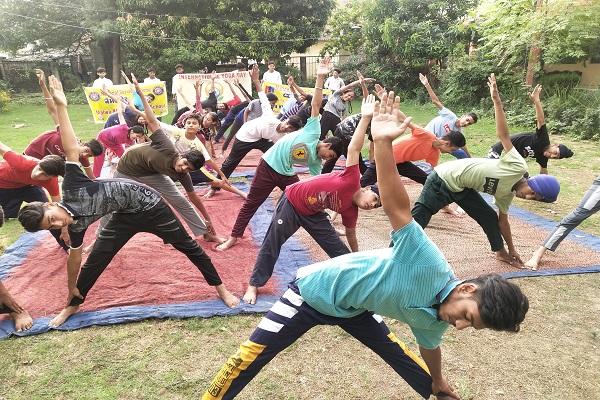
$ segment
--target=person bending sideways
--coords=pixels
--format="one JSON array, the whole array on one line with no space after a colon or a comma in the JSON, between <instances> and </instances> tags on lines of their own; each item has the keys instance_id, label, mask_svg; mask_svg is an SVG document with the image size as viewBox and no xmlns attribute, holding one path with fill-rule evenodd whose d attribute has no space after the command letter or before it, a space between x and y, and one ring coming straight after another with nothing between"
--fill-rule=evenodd
<instances>
[{"instance_id":1,"label":"person bending sideways","mask_svg":"<svg viewBox=\"0 0 600 400\"><path fill-rule=\"evenodd\" d=\"M460 330L465 328L488 329L517 332L528 310L528 299L516 285L497 275L487 275L465 281L458 280L442 253L411 217L409 197L396 170L391 142L407 128L410 118L401 124L398 115L399 99L390 92L375 109L372 124L381 202L392 227L393 247L348 254L301 268L287 290L260 322L248 340L242 343L239 349L222 367L204 393L203 400L233 399L268 362L313 327L319 325L337 325L376 353L423 398L429 398L432 394L444 400L459 398L443 375L441 346L443 334L450 325ZM416 339L422 358L418 357L388 329L382 317L394 318L408 325Z\"/></svg>"},{"instance_id":2,"label":"person bending sideways","mask_svg":"<svg viewBox=\"0 0 600 400\"><path fill-rule=\"evenodd\" d=\"M368 188L360 188L359 156L363 146L366 131L371 119L375 102L374 96L370 95L363 101L361 112L363 116L349 143L345 171L322 174L288 186L280 199L262 244L250 279L248 288L243 298L246 303L256 304L258 288L264 286L271 276L283 245L300 227L304 228L327 254L330 258L349 253L348 247L342 242L324 210L329 209L341 215L346 237L351 250L357 253L358 247L356 228L358 216L358 209L370 210L380 205L378 193Z\"/></svg>"},{"instance_id":3,"label":"person bending sideways","mask_svg":"<svg viewBox=\"0 0 600 400\"><path fill-rule=\"evenodd\" d=\"M578 226L585 220L600 210L600 175L594 181L591 186L586 192L578 205L572 212L563 218L555 229L551 233L544 242L534 253L530 259L525 263L525 267L530 269L537 270L542 258L547 250L555 251L561 242L568 236L570 232Z\"/></svg>"},{"instance_id":4,"label":"person bending sideways","mask_svg":"<svg viewBox=\"0 0 600 400\"><path fill-rule=\"evenodd\" d=\"M428 225L432 215L451 203L455 202L482 227L497 258L514 266L522 267L522 261L514 245L508 218L508 210L514 196L524 199L551 202L556 200L560 190L560 184L554 176L540 175L526 179L527 165L525 161L511 143L505 115L493 73L487 80L494 106L497 134L505 150L499 160L470 158L451 161L438 165L428 177L422 191L412 210L412 214L416 222L424 228ZM494 210L482 197L478 192L483 192L493 196L499 211L497 215ZM503 238L508 248L508 252L504 245Z\"/></svg>"},{"instance_id":5,"label":"person bending sideways","mask_svg":"<svg viewBox=\"0 0 600 400\"><path fill-rule=\"evenodd\" d=\"M3 217L8 218L16 218L23 202L48 202L48 196L43 189L47 190L52 201L59 201L61 197L58 180L58 176L64 175L64 160L58 155L49 155L40 160L18 154L9 147L0 142L0 154L4 158L0 163L0 205L3 209ZM67 230L53 229L50 232L61 247L66 251L68 247L64 240L68 240Z\"/></svg>"},{"instance_id":6,"label":"person bending sideways","mask_svg":"<svg viewBox=\"0 0 600 400\"><path fill-rule=\"evenodd\" d=\"M228 178L243 159L251 150L258 149L264 153L278 140L286 134L302 128L299 118L293 117L284 121L279 120L271 111L271 104L263 90L259 78L259 71L257 66L255 65L250 74L258 94L261 106L263 110L262 116L247 122L241 128L235 135L235 141L229 154L223 163L221 169L225 177ZM218 188L210 188L205 197L209 198L213 196Z\"/></svg>"},{"instance_id":7,"label":"person bending sideways","mask_svg":"<svg viewBox=\"0 0 600 400\"><path fill-rule=\"evenodd\" d=\"M236 243L243 233L250 220L260 205L264 202L275 187L284 190L286 186L298 182L299 179L292 165L297 164L308 166L311 175L319 175L321 167L321 161L336 157L341 151L342 144L340 139L333 137L319 142L320 131L318 115L322 99L322 84L331 67L331 61L327 56L321 63L317 71L317 76L312 103L312 113L305 126L299 131L287 134L284 138L277 141L262 157L258 166L247 197L238 215L230 236L225 243L217 246L217 250L223 251L228 249Z\"/></svg>"},{"instance_id":8,"label":"person bending sideways","mask_svg":"<svg viewBox=\"0 0 600 400\"><path fill-rule=\"evenodd\" d=\"M153 133L149 136L151 142L135 145L123 154L117 166L116 178L131 179L143 183L156 189L167 202L181 215L196 237L202 235L206 241L221 241L216 235L208 213L200 198L195 192L189 172L201 168L205 162L201 152L193 149L181 156L166 133L160 128L160 124L148 104L134 76L132 76L135 87L143 101L149 130ZM189 200L184 197L172 180L178 180L185 190ZM203 214L204 221L192 207L190 201Z\"/></svg>"},{"instance_id":9,"label":"person bending sideways","mask_svg":"<svg viewBox=\"0 0 600 400\"><path fill-rule=\"evenodd\" d=\"M536 118L536 133L522 133L509 136L510 140L519 153L524 158L530 157L534 158L540 167L540 174L548 174L547 168L548 159L556 159L569 158L573 156L573 152L566 146L562 144L551 144L549 138L545 122L545 118L542 104L540 100L540 94L542 90L542 85L537 85L529 96L535 106ZM499 158L503 149L502 144L498 141L490 150L488 154L488 158Z\"/></svg>"},{"instance_id":10,"label":"person bending sideways","mask_svg":"<svg viewBox=\"0 0 600 400\"><path fill-rule=\"evenodd\" d=\"M151 232L187 256L203 275L209 285L214 286L220 298L230 307L236 306L239 300L225 288L209 257L187 233L181 223L159 193L149 187L130 180L114 179L91 180L82 173L78 159L78 147L67 111L67 101L59 81L51 75L50 86L57 106L61 129L62 144L66 154L65 176L62 185L63 199L60 203L36 202L28 204L19 212L19 220L26 230L33 232L44 229L68 229L71 245L67 262L68 290L69 294L67 305L49 324L54 327L60 326L72 315L76 313L97 280L118 251L138 232ZM81 268L83 237L88 227L103 216L109 216L109 221L100 231L86 262Z\"/></svg>"},{"instance_id":11,"label":"person bending sideways","mask_svg":"<svg viewBox=\"0 0 600 400\"><path fill-rule=\"evenodd\" d=\"M426 130L432 132L439 138L444 136L451 131L458 131L462 133L464 128L476 123L478 119L477 115L472 112L464 115L458 118L455 113L448 109L444 105L437 96L430 85L428 79L425 75L419 74L419 79L426 89L433 103L438 109L438 116L431 120L425 127ZM467 158L472 157L465 146L451 154L458 159Z\"/></svg>"}]
</instances>

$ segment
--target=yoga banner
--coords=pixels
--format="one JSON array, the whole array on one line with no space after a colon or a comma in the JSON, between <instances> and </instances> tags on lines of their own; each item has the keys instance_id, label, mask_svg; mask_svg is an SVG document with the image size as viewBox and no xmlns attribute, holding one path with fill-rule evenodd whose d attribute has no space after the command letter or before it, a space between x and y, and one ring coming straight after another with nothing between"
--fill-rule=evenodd
<instances>
[{"instance_id":1,"label":"yoga banner","mask_svg":"<svg viewBox=\"0 0 600 400\"><path fill-rule=\"evenodd\" d=\"M103 123L107 120L109 116L117 111L117 105L112 99L106 96L101 93L101 88L88 87L84 87L85 95L93 115L95 123ZM165 83L161 81L158 83L141 83L140 86L154 113L158 117L164 116L168 114L168 100ZM120 85L114 85L106 89L111 95L124 97L133 105L133 94L129 85L124 84Z\"/></svg>"},{"instance_id":2,"label":"yoga banner","mask_svg":"<svg viewBox=\"0 0 600 400\"><path fill-rule=\"evenodd\" d=\"M214 83L217 100L220 103L225 103L233 99L236 94L243 102L246 99L239 89L235 88L235 93L231 92L234 87L235 79L243 86L250 95L252 94L252 82L248 71L237 71L235 72L224 72L218 73ZM196 100L196 92L194 87L194 83L199 80L202 82L201 95L201 100L206 100L211 90L211 74L203 74L197 73L193 74L179 74L179 79L175 79L175 84L179 90L172 90L184 96L184 102L188 107L193 108Z\"/></svg>"},{"instance_id":3,"label":"yoga banner","mask_svg":"<svg viewBox=\"0 0 600 400\"><path fill-rule=\"evenodd\" d=\"M261 85L265 93L273 93L277 96L278 100L273 109L275 114L279 114L281 108L293 95L290 89L289 85L286 85L269 82L265 82ZM314 87L307 88L307 87L300 88L308 95L314 95ZM324 96L330 95L333 91L326 89L322 91Z\"/></svg>"}]
</instances>

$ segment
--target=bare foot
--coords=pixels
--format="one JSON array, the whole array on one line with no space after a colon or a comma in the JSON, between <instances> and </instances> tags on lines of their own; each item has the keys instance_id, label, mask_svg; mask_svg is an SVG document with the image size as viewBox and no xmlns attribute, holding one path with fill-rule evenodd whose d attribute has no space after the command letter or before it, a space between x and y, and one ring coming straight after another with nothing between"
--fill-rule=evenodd
<instances>
[{"instance_id":1,"label":"bare foot","mask_svg":"<svg viewBox=\"0 0 600 400\"><path fill-rule=\"evenodd\" d=\"M234 308L239 305L240 300L237 297L227 290L223 284L222 284L215 287L218 294L218 295L226 305L230 308Z\"/></svg>"},{"instance_id":2,"label":"bare foot","mask_svg":"<svg viewBox=\"0 0 600 400\"><path fill-rule=\"evenodd\" d=\"M546 249L544 246L540 246L534 253L530 259L524 265L525 267L533 270L537 270L540 262L542 258L546 251Z\"/></svg>"},{"instance_id":3,"label":"bare foot","mask_svg":"<svg viewBox=\"0 0 600 400\"><path fill-rule=\"evenodd\" d=\"M67 306L55 317L50 321L49 325L54 328L58 327L64 323L67 319L78 311L79 307L80 306Z\"/></svg>"},{"instance_id":4,"label":"bare foot","mask_svg":"<svg viewBox=\"0 0 600 400\"><path fill-rule=\"evenodd\" d=\"M9 314L13 319L15 324L15 328L17 332L21 332L30 329L33 325L33 321L31 317L27 311L23 310L23 311L18 313L14 312Z\"/></svg>"},{"instance_id":5,"label":"bare foot","mask_svg":"<svg viewBox=\"0 0 600 400\"><path fill-rule=\"evenodd\" d=\"M221 245L216 246L216 250L221 251L226 251L237 243L238 238L233 237L229 237L227 240L220 244Z\"/></svg>"},{"instance_id":6,"label":"bare foot","mask_svg":"<svg viewBox=\"0 0 600 400\"><path fill-rule=\"evenodd\" d=\"M203 236L204 240L208 242L215 242L220 244L226 241L226 239L222 237L220 237L212 233L205 233Z\"/></svg>"},{"instance_id":7,"label":"bare foot","mask_svg":"<svg viewBox=\"0 0 600 400\"><path fill-rule=\"evenodd\" d=\"M215 194L215 190L211 188L206 194L204 194L203 198L208 199L212 198Z\"/></svg>"},{"instance_id":8,"label":"bare foot","mask_svg":"<svg viewBox=\"0 0 600 400\"><path fill-rule=\"evenodd\" d=\"M256 304L258 289L256 286L249 285L243 297L243 301L247 303L252 305Z\"/></svg>"}]
</instances>

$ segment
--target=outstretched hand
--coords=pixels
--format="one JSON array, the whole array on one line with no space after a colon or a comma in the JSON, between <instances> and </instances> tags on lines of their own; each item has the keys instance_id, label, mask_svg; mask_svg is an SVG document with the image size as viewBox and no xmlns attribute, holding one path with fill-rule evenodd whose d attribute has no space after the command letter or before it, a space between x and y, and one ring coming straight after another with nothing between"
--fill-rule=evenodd
<instances>
[{"instance_id":1,"label":"outstretched hand","mask_svg":"<svg viewBox=\"0 0 600 400\"><path fill-rule=\"evenodd\" d=\"M495 76L496 75L492 73L488 78L488 86L490 90L490 94L493 101L500 101L500 96L498 91L497 84Z\"/></svg>"},{"instance_id":2,"label":"outstretched hand","mask_svg":"<svg viewBox=\"0 0 600 400\"><path fill-rule=\"evenodd\" d=\"M250 76L252 81L260 80L259 79L259 69L257 64L254 64L251 70L250 71Z\"/></svg>"},{"instance_id":3,"label":"outstretched hand","mask_svg":"<svg viewBox=\"0 0 600 400\"><path fill-rule=\"evenodd\" d=\"M411 120L410 116L401 123L400 104L400 100L399 96L394 96L394 91L383 94L381 102L376 102L374 107L373 118L371 124L371 129L372 135L375 140L385 138L392 140L401 135L407 128L410 124Z\"/></svg>"},{"instance_id":4,"label":"outstretched hand","mask_svg":"<svg viewBox=\"0 0 600 400\"><path fill-rule=\"evenodd\" d=\"M45 74L43 70L39 69L34 69L35 73L38 79L38 83L41 85L45 85Z\"/></svg>"},{"instance_id":5,"label":"outstretched hand","mask_svg":"<svg viewBox=\"0 0 600 400\"><path fill-rule=\"evenodd\" d=\"M203 82L199 79L194 82L194 87L197 91L198 90L202 83Z\"/></svg>"},{"instance_id":6,"label":"outstretched hand","mask_svg":"<svg viewBox=\"0 0 600 400\"><path fill-rule=\"evenodd\" d=\"M376 95L381 101L382 96L386 93L386 89L379 84L375 84L374 88L375 90Z\"/></svg>"},{"instance_id":7,"label":"outstretched hand","mask_svg":"<svg viewBox=\"0 0 600 400\"><path fill-rule=\"evenodd\" d=\"M530 99L534 102L540 102L540 96L542 89L542 85L538 84L538 86L537 84L531 93L529 93L529 95Z\"/></svg>"},{"instance_id":8,"label":"outstretched hand","mask_svg":"<svg viewBox=\"0 0 600 400\"><path fill-rule=\"evenodd\" d=\"M375 100L375 96L371 94L362 100L361 113L362 118L371 118L373 115L374 110L376 102Z\"/></svg>"},{"instance_id":9,"label":"outstretched hand","mask_svg":"<svg viewBox=\"0 0 600 400\"><path fill-rule=\"evenodd\" d=\"M216 70L213 70L211 74L211 79L213 82L216 78L217 80L217 75Z\"/></svg>"},{"instance_id":10,"label":"outstretched hand","mask_svg":"<svg viewBox=\"0 0 600 400\"><path fill-rule=\"evenodd\" d=\"M330 57L328 56L327 56L322 59L320 64L317 70L317 75L322 76L327 76L333 68L333 63Z\"/></svg>"},{"instance_id":11,"label":"outstretched hand","mask_svg":"<svg viewBox=\"0 0 600 400\"><path fill-rule=\"evenodd\" d=\"M419 79L424 86L430 85L429 84L427 76L420 73L419 74Z\"/></svg>"},{"instance_id":12,"label":"outstretched hand","mask_svg":"<svg viewBox=\"0 0 600 400\"><path fill-rule=\"evenodd\" d=\"M287 79L287 83L290 87L293 84L294 80L292 76L293 75L288 75Z\"/></svg>"},{"instance_id":13,"label":"outstretched hand","mask_svg":"<svg viewBox=\"0 0 600 400\"><path fill-rule=\"evenodd\" d=\"M49 86L50 92L54 100L57 105L61 105L66 107L68 104L61 82L53 75L49 75Z\"/></svg>"}]
</instances>

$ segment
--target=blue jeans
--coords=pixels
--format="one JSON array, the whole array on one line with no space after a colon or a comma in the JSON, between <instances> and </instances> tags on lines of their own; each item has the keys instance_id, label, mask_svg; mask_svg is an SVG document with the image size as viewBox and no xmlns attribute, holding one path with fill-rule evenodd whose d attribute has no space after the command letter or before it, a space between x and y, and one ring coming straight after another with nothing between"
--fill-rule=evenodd
<instances>
[{"instance_id":1,"label":"blue jeans","mask_svg":"<svg viewBox=\"0 0 600 400\"><path fill-rule=\"evenodd\" d=\"M459 149L451 153L456 159L459 159L470 158L467 154L463 149Z\"/></svg>"}]
</instances>

